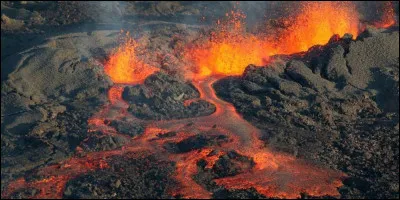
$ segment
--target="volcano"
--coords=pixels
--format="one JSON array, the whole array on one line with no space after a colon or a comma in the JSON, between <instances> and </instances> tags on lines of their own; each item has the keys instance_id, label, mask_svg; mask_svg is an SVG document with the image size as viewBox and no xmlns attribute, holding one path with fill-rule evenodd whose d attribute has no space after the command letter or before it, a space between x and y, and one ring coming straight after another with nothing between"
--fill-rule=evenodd
<instances>
[{"instance_id":1,"label":"volcano","mask_svg":"<svg viewBox=\"0 0 400 200\"><path fill-rule=\"evenodd\" d=\"M2 4L1 116L2 198L140 198L157 199L182 198L186 199L235 198L399 198L399 49L398 2L25 2L6 2Z\"/></svg>"}]
</instances>

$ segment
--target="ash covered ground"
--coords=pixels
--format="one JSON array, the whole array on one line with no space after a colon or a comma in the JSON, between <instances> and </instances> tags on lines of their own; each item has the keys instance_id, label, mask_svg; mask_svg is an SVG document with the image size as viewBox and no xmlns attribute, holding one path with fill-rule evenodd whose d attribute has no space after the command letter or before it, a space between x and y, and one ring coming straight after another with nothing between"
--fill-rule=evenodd
<instances>
[{"instance_id":1,"label":"ash covered ground","mask_svg":"<svg viewBox=\"0 0 400 200\"><path fill-rule=\"evenodd\" d=\"M179 58L179 51L184 44L208 32L213 24L236 4L229 2L53 2L1 2L1 182L2 198L39 198L47 192L59 198L186 198L183 194L170 193L180 185L174 177L180 165L159 153L131 152L121 155L104 156L104 163L99 167L88 170L54 182L56 189L40 185L52 181L45 168L72 158L82 158L91 153L119 151L130 142L126 136L134 138L144 135L146 123L140 121L154 121L177 120L208 116L216 111L216 104L200 98L201 91L190 81L184 79L181 69L184 64ZM242 117L260 130L262 143L275 152L281 152L320 166L345 173L337 198L399 198L399 30L396 24L387 28L367 28L356 37L333 35L327 45L317 45L302 53L272 56L271 62L264 66L249 65L241 75L223 77L212 84L217 97L232 104ZM141 120L133 122L126 118L104 122L120 134L103 136L97 131L92 131L88 121L110 101L107 92L114 84L104 72L102 64L114 48L118 47L118 38L121 29L128 30L155 56L146 57L146 62L162 70L147 77L142 84L123 87L122 98L128 104L127 113ZM205 159L198 160L193 180L210 193L212 198L269 198L253 188L234 189L215 184L214 179L230 177L244 173L255 167L255 160L233 150L221 155L213 150L209 155L217 158L212 167ZM158 147L175 156L229 143L230 138L216 131L211 134L203 132L178 140L172 139L180 134L172 131L158 135L156 139L169 141ZM249 12L247 20L251 22L264 17L273 19L285 12L286 3L278 2L259 7L243 3L241 8ZM372 12L383 5L376 2L356 2L361 21L373 21L377 16ZM278 26L275 20L269 20L271 27ZM395 12L398 17L398 2L394 2ZM320 197L304 193L303 198ZM188 129L196 124L186 123ZM258 31L257 25L250 31Z\"/></svg>"}]
</instances>

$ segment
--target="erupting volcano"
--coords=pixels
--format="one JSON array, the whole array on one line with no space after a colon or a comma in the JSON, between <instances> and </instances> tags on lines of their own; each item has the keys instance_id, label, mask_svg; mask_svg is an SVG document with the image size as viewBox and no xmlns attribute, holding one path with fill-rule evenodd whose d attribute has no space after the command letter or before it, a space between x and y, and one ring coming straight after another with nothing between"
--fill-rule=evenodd
<instances>
[{"instance_id":1,"label":"erupting volcano","mask_svg":"<svg viewBox=\"0 0 400 200\"><path fill-rule=\"evenodd\" d=\"M116 198L119 192L129 195L122 187L135 188L128 175L154 180L157 185L161 179L169 184L156 190L161 193L167 191L159 198L225 198L232 194L253 195L243 197L290 198L317 197L345 197L351 192L346 192L356 181L349 177L355 176L351 169L342 167L344 162L325 166L321 164L330 160L310 160L313 154L284 151L285 146L268 145L285 141L294 146L308 145L309 140L321 146L328 140L326 149L335 153L343 150L329 150L344 145L337 141L346 130L336 117L345 119L347 124L356 127L360 125L352 121L361 118L365 121L372 119L375 104L370 102L365 92L363 99L358 97L359 90L350 99L343 96L353 93L353 88L364 87L359 74L368 74L353 65L359 60L350 58L358 46L352 46L356 38L366 34L355 4L351 2L303 2L288 15L265 23L267 28L249 32L246 22L247 16L236 3L233 9L215 22L215 27L205 34L174 49L176 53L171 55L178 60L176 77L164 65L156 66L154 62L164 51L139 42L147 39L150 43L158 40L153 37L134 39L129 31L120 31L118 45L107 53L101 64L96 58L90 62L99 64L103 71L92 76L111 80L110 86L105 88L107 100L101 102L87 119L85 137L74 145L74 155L61 161L47 160L39 167L32 168L27 176L20 177L10 182L2 192L2 198L14 197L19 191L32 190L31 198L75 198L74 184L81 185L97 195L108 198ZM387 28L395 25L393 3L386 3L380 23L374 22L376 27ZM107 186L84 186L86 181L97 178L97 171L114 178L97 179L104 185L109 185L117 191L103 196L100 188ZM174 168L171 172L154 172L151 165L159 165L167 169ZM342 105L350 105L364 103L366 108L342 109ZM292 134L296 137L279 138L279 134ZM80 96L90 95L92 91L83 91ZM132 169L123 167L131 164L139 167ZM60 148L55 143L53 155ZM64 43L55 41L56 48ZM40 128L35 130L39 135L43 135ZM351 89L346 88L343 84L348 84ZM299 138L305 133L305 140ZM64 88L74 92L81 91ZM355 154L362 152L350 150Z\"/></svg>"}]
</instances>

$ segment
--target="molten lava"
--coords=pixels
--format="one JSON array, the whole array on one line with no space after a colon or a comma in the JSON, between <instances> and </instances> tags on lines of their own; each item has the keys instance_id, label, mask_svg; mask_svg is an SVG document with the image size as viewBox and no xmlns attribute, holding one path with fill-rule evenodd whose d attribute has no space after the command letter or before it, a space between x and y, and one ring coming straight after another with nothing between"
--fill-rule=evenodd
<instances>
[{"instance_id":1,"label":"molten lava","mask_svg":"<svg viewBox=\"0 0 400 200\"><path fill-rule=\"evenodd\" d=\"M240 75L249 64L254 64L258 66L265 65L268 61L270 56L278 54L290 54L308 50L312 46L326 44L333 35L337 34L343 36L346 32L356 36L359 30L358 27L359 20L358 15L353 4L349 2L303 2L299 12L291 17L281 19L282 23L286 23L286 28L277 31L272 35L246 33L244 21L246 16L239 11L235 12L227 13L228 20L223 22L218 22L217 30L212 33L210 39L199 44L194 44L187 47L185 51L185 58L194 63L188 71L187 76L190 79L201 79L213 75Z\"/></svg>"},{"instance_id":2,"label":"molten lava","mask_svg":"<svg viewBox=\"0 0 400 200\"><path fill-rule=\"evenodd\" d=\"M127 36L124 42L114 53L110 55L109 59L105 65L105 71L107 75L109 75L114 83L125 84L135 84L142 83L147 76L159 70L158 69L147 64L143 61L137 57L137 53L139 46L133 39L129 37L129 32L127 32Z\"/></svg>"},{"instance_id":3,"label":"molten lava","mask_svg":"<svg viewBox=\"0 0 400 200\"><path fill-rule=\"evenodd\" d=\"M263 40L252 34L245 32L245 25L243 21L245 19L245 15L240 12L233 12L225 14L230 20L217 23L217 30L211 34L211 38L207 41L189 46L185 50L184 58L195 64L187 72L187 77L196 80L205 78L212 75L239 75L243 73L245 66L251 63L258 65L263 65L267 63L269 54L267 46L264 44Z\"/></svg>"},{"instance_id":4,"label":"molten lava","mask_svg":"<svg viewBox=\"0 0 400 200\"><path fill-rule=\"evenodd\" d=\"M218 185L222 185L229 189L246 189L255 188L260 193L267 197L288 198L292 199L301 197L301 193L306 193L312 196L338 196L337 188L343 185L340 179L340 173L332 170L319 168L295 159L294 157L278 153L272 153L265 150L254 154L248 154L253 156L256 166L251 171L243 173L233 177L228 177L215 180Z\"/></svg>"},{"instance_id":5,"label":"molten lava","mask_svg":"<svg viewBox=\"0 0 400 200\"><path fill-rule=\"evenodd\" d=\"M396 22L395 18L395 14L394 7L392 2L389 1L384 3L383 12L383 14L380 20L374 23L374 26L380 28L387 28L395 24Z\"/></svg>"},{"instance_id":6,"label":"molten lava","mask_svg":"<svg viewBox=\"0 0 400 200\"><path fill-rule=\"evenodd\" d=\"M279 36L278 40L273 45L278 54L290 54L308 50L311 47L315 45L325 45L333 35L337 34L342 37L345 33L349 33L354 36L358 35L359 29L358 30L359 18L355 6L350 2L302 2L302 6L300 9L300 13L293 17L293 19L285 19L290 25L282 31L278 32Z\"/></svg>"}]
</instances>

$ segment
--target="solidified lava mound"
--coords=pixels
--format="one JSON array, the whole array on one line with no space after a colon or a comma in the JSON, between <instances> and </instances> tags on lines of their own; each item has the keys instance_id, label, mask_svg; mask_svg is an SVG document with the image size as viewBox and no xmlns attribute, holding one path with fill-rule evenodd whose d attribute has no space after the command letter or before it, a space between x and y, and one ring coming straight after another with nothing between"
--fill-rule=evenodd
<instances>
[{"instance_id":1,"label":"solidified lava mound","mask_svg":"<svg viewBox=\"0 0 400 200\"><path fill-rule=\"evenodd\" d=\"M398 2L111 2L83 2L1 1L1 198L111 198L146 198L150 199L188 198L399 198L399 49Z\"/></svg>"},{"instance_id":2,"label":"solidified lava mound","mask_svg":"<svg viewBox=\"0 0 400 200\"><path fill-rule=\"evenodd\" d=\"M165 74L158 73L148 77L142 85L124 87L125 89L122 95L123 99L127 101L130 105L128 110L132 112L132 114L140 118L147 119L175 119L196 117L209 115L215 111L215 106L203 100L194 101L187 105L183 104L185 100L195 99L200 97L200 95L196 88L190 84L186 84Z\"/></svg>"}]
</instances>

